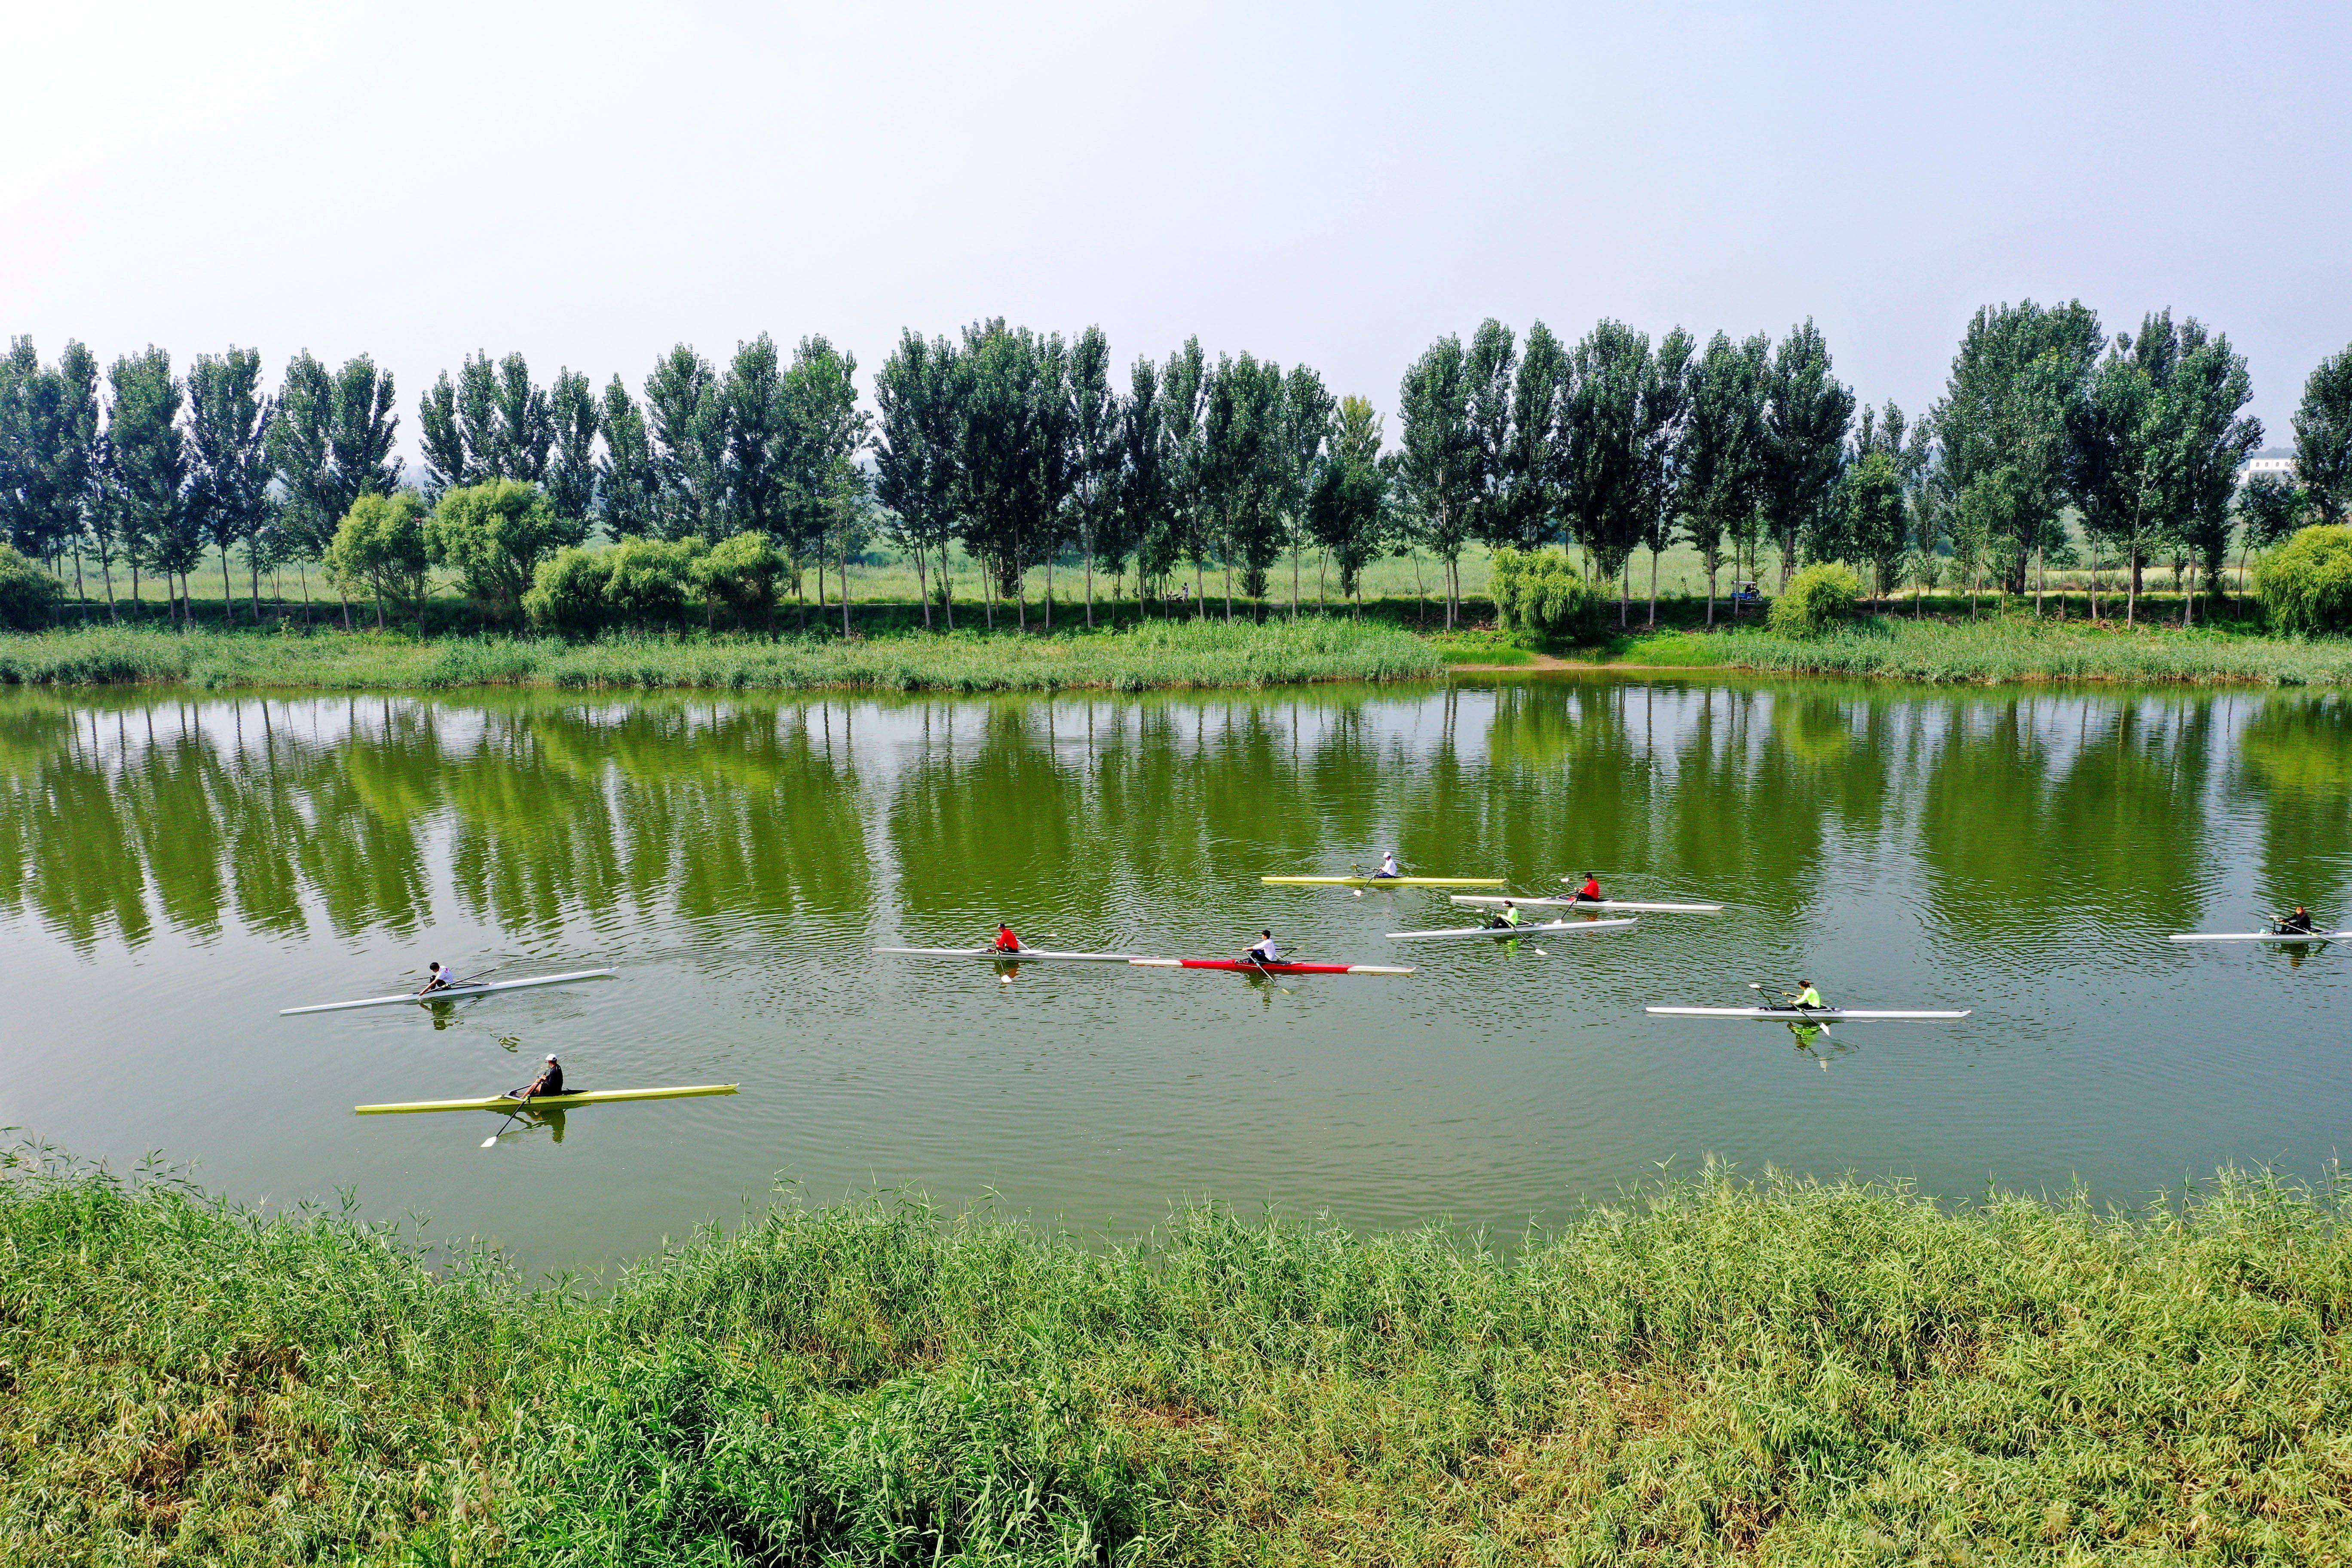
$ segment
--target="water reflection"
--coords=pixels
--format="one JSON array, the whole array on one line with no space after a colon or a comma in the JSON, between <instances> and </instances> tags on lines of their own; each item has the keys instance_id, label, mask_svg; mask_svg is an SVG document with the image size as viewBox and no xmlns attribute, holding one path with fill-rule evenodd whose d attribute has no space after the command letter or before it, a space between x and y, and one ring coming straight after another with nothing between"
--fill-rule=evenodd
<instances>
[{"instance_id":1,"label":"water reflection","mask_svg":"<svg viewBox=\"0 0 2352 1568\"><path fill-rule=\"evenodd\" d=\"M1534 883L1585 868L1783 918L1853 890L1822 886L1830 843L1918 858L1917 896L1936 927L2028 943L2052 940L2048 909L2079 910L2086 929L2182 930L2207 912L2231 856L2254 855L2263 900L2342 910L2352 816L2352 748L2342 699L2313 694L1969 694L1535 682L1418 696L1328 692L1181 700L950 700L136 698L71 703L35 691L0 699L0 907L83 951L110 939L138 948L164 928L205 942L228 924L284 938L415 931L429 915L428 837L446 832L454 894L472 919L523 936L583 920L620 939L653 914L715 932L788 933L862 918L885 883L908 931L965 935L1004 913L1051 906L1131 925L1158 889L1209 877L1243 889L1265 870L1398 849L1412 865L1456 870L1507 868Z\"/></svg>"}]
</instances>

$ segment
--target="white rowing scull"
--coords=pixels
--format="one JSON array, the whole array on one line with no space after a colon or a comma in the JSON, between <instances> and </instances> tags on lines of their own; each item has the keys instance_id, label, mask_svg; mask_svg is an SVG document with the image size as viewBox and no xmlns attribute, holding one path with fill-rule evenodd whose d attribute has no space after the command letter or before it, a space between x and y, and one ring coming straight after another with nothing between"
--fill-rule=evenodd
<instances>
[{"instance_id":1,"label":"white rowing scull","mask_svg":"<svg viewBox=\"0 0 2352 1568\"><path fill-rule=\"evenodd\" d=\"M591 970L476 984L459 985L420 994L415 992L350 1001L281 1009L280 1016L395 1005L403 1003L432 1003L455 1000L514 990L613 976L617 973L612 967Z\"/></svg>"},{"instance_id":2,"label":"white rowing scull","mask_svg":"<svg viewBox=\"0 0 2352 1568\"><path fill-rule=\"evenodd\" d=\"M1055 951L1024 948L1009 952L989 947L963 948L912 948L881 947L875 950L878 955L944 957L1015 962L1042 961L1131 963L1146 955L1114 952Z\"/></svg>"},{"instance_id":3,"label":"white rowing scull","mask_svg":"<svg viewBox=\"0 0 2352 1568\"><path fill-rule=\"evenodd\" d=\"M1721 913L1726 907L1718 903L1685 903L1620 900L1581 900L1571 897L1538 897L1507 898L1496 895L1452 895L1451 901L1461 905L1491 907L1511 902L1524 908L1571 908L1610 912L1664 913Z\"/></svg>"},{"instance_id":4,"label":"white rowing scull","mask_svg":"<svg viewBox=\"0 0 2352 1568\"><path fill-rule=\"evenodd\" d=\"M1438 940L1505 939L1532 935L1570 933L1626 929L1638 923L1634 918L1593 921L1565 921L1507 926L1445 929L1387 933L1391 940Z\"/></svg>"},{"instance_id":5,"label":"white rowing scull","mask_svg":"<svg viewBox=\"0 0 2352 1568\"><path fill-rule=\"evenodd\" d=\"M1648 1015L1773 1021L1790 1023L1827 1023L1849 1021L1918 1021L1956 1020L1969 1017L1973 1010L1905 1010L1885 1009L1767 1007L1759 1006L1727 1007L1652 1005L1645 1009Z\"/></svg>"}]
</instances>

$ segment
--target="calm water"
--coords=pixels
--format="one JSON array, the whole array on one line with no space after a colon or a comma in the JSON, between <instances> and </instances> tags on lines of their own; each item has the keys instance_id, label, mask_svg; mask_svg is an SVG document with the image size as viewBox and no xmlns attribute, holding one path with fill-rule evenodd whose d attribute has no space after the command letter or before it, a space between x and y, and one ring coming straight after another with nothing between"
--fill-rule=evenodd
<instances>
[{"instance_id":1,"label":"calm water","mask_svg":"<svg viewBox=\"0 0 2352 1568\"><path fill-rule=\"evenodd\" d=\"M1200 1194L1387 1226L1441 1216L1513 1228L1714 1153L1746 1166L1911 1176L1938 1194L2072 1184L2127 1199L2233 1160L2316 1174L2352 1130L2346 1031L2352 949L2178 948L2166 931L2252 928L2253 909L2296 901L2352 914L2352 713L2341 699L2294 694L1920 694L1891 689L1547 679L1486 687L1046 700L279 697L0 695L0 1122L121 1166L159 1150L237 1197L289 1200L355 1187L368 1211L499 1238L536 1267L598 1267L763 1201L779 1178L820 1201L903 1184L1096 1235L1150 1227L1173 1200ZM1621 892L1728 902L1722 917L1648 916L1634 931L1493 946L1390 943L1387 931L1460 923L1441 892L1262 889L1260 873L1340 870L1391 847L1429 872L1505 874L1531 892L1591 867ZM1001 913L1034 942L1169 954L1233 954L1267 923L1302 957L1421 964L1413 977L1264 981L1221 973L1033 964L1007 986L983 963L877 959L874 945L977 942ZM352 1117L353 1103L495 1093L551 1049L583 1086L740 1081L739 1098L586 1109L484 1151L485 1116ZM1745 982L1807 975L1852 1005L1975 1006L1965 1024L1847 1026L1806 1051L1780 1026L1646 1018L1645 1002L1744 1003ZM393 991L435 957L510 974L614 963L620 978L446 1006L278 1018L278 1007Z\"/></svg>"}]
</instances>

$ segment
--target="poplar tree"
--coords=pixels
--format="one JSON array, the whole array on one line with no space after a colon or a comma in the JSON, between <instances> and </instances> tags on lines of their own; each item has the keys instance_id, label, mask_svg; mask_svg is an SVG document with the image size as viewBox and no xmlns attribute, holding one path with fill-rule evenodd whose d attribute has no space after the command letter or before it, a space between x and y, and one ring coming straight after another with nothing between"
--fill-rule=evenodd
<instances>
[{"instance_id":1,"label":"poplar tree","mask_svg":"<svg viewBox=\"0 0 2352 1568\"><path fill-rule=\"evenodd\" d=\"M251 573L251 606L257 626L260 620L258 595L259 558L255 547L273 511L268 492L271 469L266 447L273 407L261 388L262 363L258 351L230 349L224 356L198 355L187 382L188 431L191 457L188 507L197 529L218 551L224 587L224 620L233 620L233 593L227 566L231 545L245 546Z\"/></svg>"},{"instance_id":2,"label":"poplar tree","mask_svg":"<svg viewBox=\"0 0 2352 1568\"><path fill-rule=\"evenodd\" d=\"M1160 447L1166 497L1163 549L1169 565L1188 558L1196 569L1193 595L1195 618L1205 618L1202 587L1208 526L1202 497L1202 422L1210 373L1197 337L1191 337L1170 357L1160 379Z\"/></svg>"},{"instance_id":3,"label":"poplar tree","mask_svg":"<svg viewBox=\"0 0 2352 1568\"><path fill-rule=\"evenodd\" d=\"M1163 416L1159 368L1147 357L1138 357L1130 369L1129 390L1119 405L1119 467L1115 510L1120 547L1135 555L1139 618L1145 614L1146 583L1163 581L1176 561L1170 519L1170 479L1167 426Z\"/></svg>"},{"instance_id":4,"label":"poplar tree","mask_svg":"<svg viewBox=\"0 0 2352 1568\"><path fill-rule=\"evenodd\" d=\"M779 388L778 467L782 476L787 531L795 543L821 559L829 538L838 565L845 637L852 632L845 569L855 537L863 530L866 485L854 460L868 443L869 417L859 405L855 383L856 357L837 350L821 334L802 338Z\"/></svg>"},{"instance_id":5,"label":"poplar tree","mask_svg":"<svg viewBox=\"0 0 2352 1568\"><path fill-rule=\"evenodd\" d=\"M1619 321L1604 320L1578 345L1572 357L1573 389L1561 427L1564 437L1560 458L1573 533L1594 561L1596 579L1619 583L1622 628L1630 621L1630 559L1645 534L1654 501L1651 435L1646 424L1645 399L1656 374L1647 336Z\"/></svg>"},{"instance_id":6,"label":"poplar tree","mask_svg":"<svg viewBox=\"0 0 2352 1568\"><path fill-rule=\"evenodd\" d=\"M1677 504L1685 541L1699 552L1708 582L1706 626L1713 626L1722 552L1727 537L1737 551L1740 530L1754 517L1760 499L1765 384L1769 366L1769 341L1759 334L1736 345L1725 331L1717 331L1693 368L1689 410L1676 466Z\"/></svg>"},{"instance_id":7,"label":"poplar tree","mask_svg":"<svg viewBox=\"0 0 2352 1568\"><path fill-rule=\"evenodd\" d=\"M1538 320L1528 331L1514 379L1507 437L1498 459L1504 499L1490 544L1538 551L1558 537L1562 527L1564 506L1559 459L1561 418L1571 385L1568 353L1544 322Z\"/></svg>"},{"instance_id":8,"label":"poplar tree","mask_svg":"<svg viewBox=\"0 0 2352 1568\"><path fill-rule=\"evenodd\" d=\"M1085 622L1089 630L1094 626L1093 583L1098 542L1108 532L1117 502L1120 437L1118 398L1109 384L1108 342L1099 326L1088 326L1071 344L1068 365L1071 439L1074 449L1072 500L1077 516L1085 564Z\"/></svg>"},{"instance_id":9,"label":"poplar tree","mask_svg":"<svg viewBox=\"0 0 2352 1568\"><path fill-rule=\"evenodd\" d=\"M926 630L931 628L931 595L926 563L936 556L947 629L953 629L949 554L957 532L957 456L956 349L944 336L929 341L908 329L876 374L874 395L880 417L875 438L875 495L896 516L896 534L915 558Z\"/></svg>"},{"instance_id":10,"label":"poplar tree","mask_svg":"<svg viewBox=\"0 0 2352 1568\"><path fill-rule=\"evenodd\" d=\"M645 383L645 408L660 502L657 532L662 539L717 538L727 517L729 428L712 365L688 345L680 342L658 363Z\"/></svg>"},{"instance_id":11,"label":"poplar tree","mask_svg":"<svg viewBox=\"0 0 2352 1568\"><path fill-rule=\"evenodd\" d=\"M1458 559L1475 519L1483 469L1482 453L1470 414L1468 365L1459 340L1450 334L1437 341L1407 370L1401 384L1402 454L1398 472L1402 495L1417 518L1419 539L1437 555L1443 566L1445 595L1445 626L1451 630L1456 619Z\"/></svg>"},{"instance_id":12,"label":"poplar tree","mask_svg":"<svg viewBox=\"0 0 2352 1568\"><path fill-rule=\"evenodd\" d=\"M2324 521L2340 521L2352 508L2352 346L2321 363L2307 379L2302 401L2294 418L2297 479Z\"/></svg>"},{"instance_id":13,"label":"poplar tree","mask_svg":"<svg viewBox=\"0 0 2352 1568\"><path fill-rule=\"evenodd\" d=\"M136 569L142 564L164 575L173 618L179 621L179 604L172 580L200 557L202 542L188 526L185 489L188 459L185 437L179 423L184 390L172 372L168 352L151 346L142 353L118 359L107 373L111 395L106 436L109 480L121 517L126 552L134 564L134 599L137 595Z\"/></svg>"},{"instance_id":14,"label":"poplar tree","mask_svg":"<svg viewBox=\"0 0 2352 1568\"><path fill-rule=\"evenodd\" d=\"M1278 501L1293 561L1292 618L1298 616L1301 584L1300 554L1313 536L1308 518L1309 500L1319 468L1324 464L1336 404L1318 374L1302 363L1293 367L1283 383L1279 449Z\"/></svg>"},{"instance_id":15,"label":"poplar tree","mask_svg":"<svg viewBox=\"0 0 2352 1568\"><path fill-rule=\"evenodd\" d=\"M644 413L633 399L621 377L615 374L604 391L598 419L604 444L604 455L597 460L595 479L596 516L616 540L659 533L662 516L660 478Z\"/></svg>"},{"instance_id":16,"label":"poplar tree","mask_svg":"<svg viewBox=\"0 0 2352 1568\"><path fill-rule=\"evenodd\" d=\"M593 511L597 474L596 444L601 426L600 408L588 376L561 367L549 390L548 405L552 423L553 444L545 483L550 501L559 516L574 521L586 521Z\"/></svg>"},{"instance_id":17,"label":"poplar tree","mask_svg":"<svg viewBox=\"0 0 2352 1568\"><path fill-rule=\"evenodd\" d=\"M1794 566L1801 539L1832 501L1843 462L1846 434L1856 403L1853 392L1835 380L1825 342L1810 318L1778 344L1766 381L1759 492L1760 512L1779 538L1781 553L1780 584L1784 589Z\"/></svg>"},{"instance_id":18,"label":"poplar tree","mask_svg":"<svg viewBox=\"0 0 2352 1568\"><path fill-rule=\"evenodd\" d=\"M1366 398L1350 395L1340 401L1330 435L1328 458L1318 470L1309 506L1311 528L1318 542L1339 566L1342 597L1354 599L1356 618L1361 616L1361 572L1386 544L1383 530L1390 470L1382 460L1382 421Z\"/></svg>"}]
</instances>

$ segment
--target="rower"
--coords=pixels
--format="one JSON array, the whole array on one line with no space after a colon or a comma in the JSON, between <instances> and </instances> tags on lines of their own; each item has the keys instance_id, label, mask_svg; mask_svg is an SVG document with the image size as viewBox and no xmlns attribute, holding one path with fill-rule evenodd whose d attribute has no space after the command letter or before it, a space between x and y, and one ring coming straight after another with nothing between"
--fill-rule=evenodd
<instances>
[{"instance_id":1,"label":"rower","mask_svg":"<svg viewBox=\"0 0 2352 1568\"><path fill-rule=\"evenodd\" d=\"M1009 926L1000 922L999 929L992 945L994 952L1003 953L1015 953L1022 951L1022 942Z\"/></svg>"},{"instance_id":2,"label":"rower","mask_svg":"<svg viewBox=\"0 0 2352 1568\"><path fill-rule=\"evenodd\" d=\"M1576 902L1592 902L1602 901L1603 895L1596 876L1588 870L1583 883L1573 896Z\"/></svg>"},{"instance_id":3,"label":"rower","mask_svg":"<svg viewBox=\"0 0 2352 1568\"><path fill-rule=\"evenodd\" d=\"M1505 899L1498 913L1490 918L1488 929L1506 929L1517 927L1520 922L1520 912L1512 900Z\"/></svg>"},{"instance_id":4,"label":"rower","mask_svg":"<svg viewBox=\"0 0 2352 1568\"><path fill-rule=\"evenodd\" d=\"M1824 1008L1825 1005L1819 992L1810 979L1800 979L1801 989L1791 1004L1794 1007L1816 1010Z\"/></svg>"},{"instance_id":5,"label":"rower","mask_svg":"<svg viewBox=\"0 0 2352 1568\"><path fill-rule=\"evenodd\" d=\"M436 960L428 963L428 980L416 994L421 996L449 986L451 980L450 972Z\"/></svg>"},{"instance_id":6,"label":"rower","mask_svg":"<svg viewBox=\"0 0 2352 1568\"><path fill-rule=\"evenodd\" d=\"M1402 875L1395 853L1391 850L1384 854L1380 866L1373 875L1375 879L1395 879Z\"/></svg>"},{"instance_id":7,"label":"rower","mask_svg":"<svg viewBox=\"0 0 2352 1568\"><path fill-rule=\"evenodd\" d=\"M2314 929L2313 921L2305 907L2297 905L2292 914L2276 922L2276 931L2281 934L2311 933Z\"/></svg>"},{"instance_id":8,"label":"rower","mask_svg":"<svg viewBox=\"0 0 2352 1568\"><path fill-rule=\"evenodd\" d=\"M529 1085L512 1092L512 1098L526 1101L534 1098L563 1094L563 1074L557 1058L551 1054L544 1058L544 1066L539 1077Z\"/></svg>"},{"instance_id":9,"label":"rower","mask_svg":"<svg viewBox=\"0 0 2352 1568\"><path fill-rule=\"evenodd\" d=\"M1263 965L1279 962L1279 951L1270 930L1263 930L1259 940L1249 948L1244 956L1248 962Z\"/></svg>"}]
</instances>

